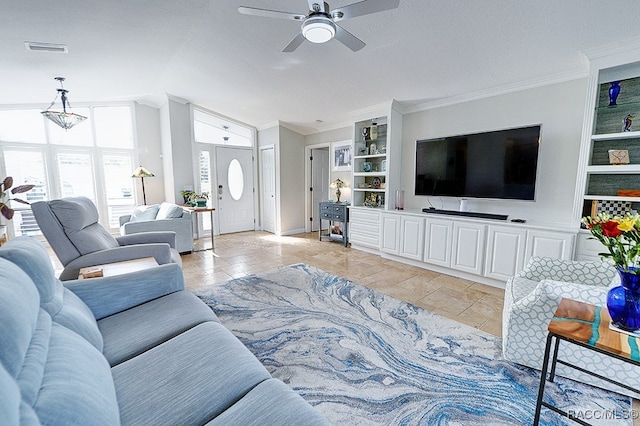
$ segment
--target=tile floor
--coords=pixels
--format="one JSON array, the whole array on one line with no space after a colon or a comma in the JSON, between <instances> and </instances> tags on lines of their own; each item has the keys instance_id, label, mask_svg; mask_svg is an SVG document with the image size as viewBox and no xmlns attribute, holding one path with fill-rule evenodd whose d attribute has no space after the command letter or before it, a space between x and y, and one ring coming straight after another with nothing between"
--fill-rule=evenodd
<instances>
[{"instance_id":1,"label":"tile floor","mask_svg":"<svg viewBox=\"0 0 640 426\"><path fill-rule=\"evenodd\" d=\"M306 263L407 302L495 335L501 337L501 319L504 290L385 259L377 255L344 247L341 243L329 241L318 242L317 233L308 233L285 237L279 237L263 232L245 232L222 235L215 238L215 255L210 251L202 251L182 256L185 278L188 288L224 282L230 279L300 262ZM210 241L205 237L197 242L210 248Z\"/></svg>"}]
</instances>

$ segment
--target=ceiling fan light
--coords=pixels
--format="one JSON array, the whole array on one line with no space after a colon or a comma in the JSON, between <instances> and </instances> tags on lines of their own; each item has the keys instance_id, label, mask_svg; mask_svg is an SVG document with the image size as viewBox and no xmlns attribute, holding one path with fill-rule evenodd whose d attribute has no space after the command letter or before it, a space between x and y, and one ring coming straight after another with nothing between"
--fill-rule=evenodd
<instances>
[{"instance_id":1,"label":"ceiling fan light","mask_svg":"<svg viewBox=\"0 0 640 426\"><path fill-rule=\"evenodd\" d=\"M332 21L326 18L314 19L309 17L302 26L302 35L309 41L315 43L324 43L335 37L335 26Z\"/></svg>"}]
</instances>

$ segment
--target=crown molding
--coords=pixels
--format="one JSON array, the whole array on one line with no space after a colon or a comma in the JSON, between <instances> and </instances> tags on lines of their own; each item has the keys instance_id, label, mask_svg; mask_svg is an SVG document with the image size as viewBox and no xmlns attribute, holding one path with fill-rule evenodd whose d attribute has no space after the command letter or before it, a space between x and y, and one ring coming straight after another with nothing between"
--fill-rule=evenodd
<instances>
[{"instance_id":1,"label":"crown molding","mask_svg":"<svg viewBox=\"0 0 640 426\"><path fill-rule=\"evenodd\" d=\"M556 84L563 83L588 77L587 65L585 61L581 61L584 69L540 78L533 79L516 83L504 85L466 94L415 104L404 102L403 114L411 113L454 105L493 97Z\"/></svg>"}]
</instances>

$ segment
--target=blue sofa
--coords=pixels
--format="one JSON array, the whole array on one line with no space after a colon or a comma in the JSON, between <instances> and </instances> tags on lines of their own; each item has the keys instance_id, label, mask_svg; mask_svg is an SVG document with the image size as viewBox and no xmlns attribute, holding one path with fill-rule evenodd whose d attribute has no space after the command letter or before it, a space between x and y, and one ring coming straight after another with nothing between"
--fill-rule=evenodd
<instances>
[{"instance_id":1,"label":"blue sofa","mask_svg":"<svg viewBox=\"0 0 640 426\"><path fill-rule=\"evenodd\" d=\"M220 323L214 313L194 295L184 290L183 275L178 264L166 264L144 271L119 276L62 282L56 279L46 249L32 237L19 237L0 247L0 424L105 425L134 424L165 425L262 425L279 424L321 425L328 423L317 411L283 383L273 378L254 356Z\"/></svg>"}]
</instances>

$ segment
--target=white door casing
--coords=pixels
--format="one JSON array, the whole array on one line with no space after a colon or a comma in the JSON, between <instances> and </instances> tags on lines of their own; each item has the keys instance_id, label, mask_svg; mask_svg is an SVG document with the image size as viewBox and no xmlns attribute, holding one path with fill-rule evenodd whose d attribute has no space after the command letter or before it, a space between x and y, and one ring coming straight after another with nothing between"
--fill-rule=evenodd
<instances>
[{"instance_id":1,"label":"white door casing","mask_svg":"<svg viewBox=\"0 0 640 426\"><path fill-rule=\"evenodd\" d=\"M275 187L276 183L275 178L275 151L273 146L260 149L261 202L262 208L262 220L263 230L272 233L276 233L276 192Z\"/></svg>"},{"instance_id":2,"label":"white door casing","mask_svg":"<svg viewBox=\"0 0 640 426\"><path fill-rule=\"evenodd\" d=\"M319 221L317 220L318 210L318 206L321 201L327 201L329 197L328 195L329 191L329 175L330 171L329 162L329 150L325 148L311 149L311 177L312 181L311 186L313 189L311 193L312 204L311 209L312 216L315 220L312 220L312 231L317 231Z\"/></svg>"}]
</instances>

